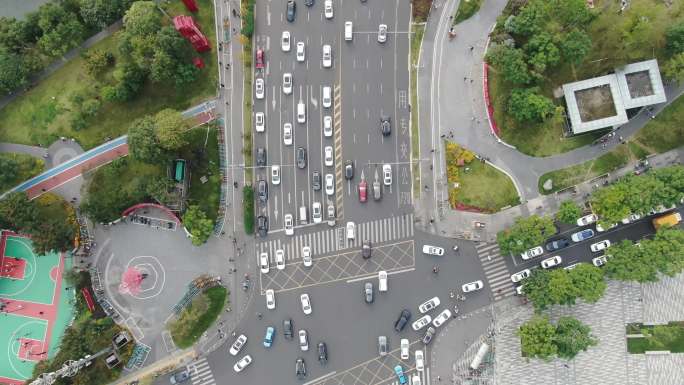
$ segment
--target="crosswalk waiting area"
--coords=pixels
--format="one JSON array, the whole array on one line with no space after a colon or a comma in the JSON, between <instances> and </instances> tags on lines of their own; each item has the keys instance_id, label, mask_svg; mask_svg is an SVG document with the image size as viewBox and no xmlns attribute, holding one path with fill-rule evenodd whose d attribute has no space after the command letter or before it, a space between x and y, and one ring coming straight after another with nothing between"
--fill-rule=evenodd
<instances>
[{"instance_id":1,"label":"crosswalk waiting area","mask_svg":"<svg viewBox=\"0 0 684 385\"><path fill-rule=\"evenodd\" d=\"M510 278L510 273L505 263L504 258L501 254L497 244L492 244L481 242L475 246L480 261L483 267L486 279L492 293L494 300L496 301L515 294L515 289Z\"/></svg>"},{"instance_id":2,"label":"crosswalk waiting area","mask_svg":"<svg viewBox=\"0 0 684 385\"><path fill-rule=\"evenodd\" d=\"M413 237L414 233L413 224L413 213L400 216L395 216L362 223L356 223L356 237L350 241L346 237L345 227L329 228L325 230L299 234L283 239L278 239L257 243L256 247L257 255L264 252L268 253L270 261L274 263L275 251L283 248L286 260L300 259L302 255L302 249L305 245L310 247L313 255L324 255L360 246L364 240L370 240L374 245L397 240Z\"/></svg>"},{"instance_id":3,"label":"crosswalk waiting area","mask_svg":"<svg viewBox=\"0 0 684 385\"><path fill-rule=\"evenodd\" d=\"M216 382L211 371L211 369L205 357L203 357L192 363L186 366L191 376L192 384L195 385L212 385L216 384Z\"/></svg>"}]
</instances>

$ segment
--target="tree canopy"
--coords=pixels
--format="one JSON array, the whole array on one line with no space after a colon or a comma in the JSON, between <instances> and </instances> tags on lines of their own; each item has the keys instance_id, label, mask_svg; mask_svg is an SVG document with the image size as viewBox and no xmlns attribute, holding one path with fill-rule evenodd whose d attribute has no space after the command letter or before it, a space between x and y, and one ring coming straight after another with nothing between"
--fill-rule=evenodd
<instances>
[{"instance_id":1,"label":"tree canopy","mask_svg":"<svg viewBox=\"0 0 684 385\"><path fill-rule=\"evenodd\" d=\"M603 271L589 263L581 263L572 270L560 269L551 270L537 269L533 270L531 276L523 281L523 292L532 303L537 313L545 310L552 305L574 305L577 299L581 298L586 302L593 303L602 297L606 288Z\"/></svg>"},{"instance_id":2,"label":"tree canopy","mask_svg":"<svg viewBox=\"0 0 684 385\"><path fill-rule=\"evenodd\" d=\"M128 135L128 141L131 157L138 160L149 163L158 162L162 159L162 151L156 135L156 122L152 116L146 116L134 121L129 128Z\"/></svg>"},{"instance_id":3,"label":"tree canopy","mask_svg":"<svg viewBox=\"0 0 684 385\"><path fill-rule=\"evenodd\" d=\"M497 241L500 249L503 253L510 254L517 254L534 247L541 245L545 240L557 231L550 217L541 217L534 215L526 218L520 217L516 219L514 224L508 229L502 231L497 234Z\"/></svg>"},{"instance_id":4,"label":"tree canopy","mask_svg":"<svg viewBox=\"0 0 684 385\"><path fill-rule=\"evenodd\" d=\"M555 326L549 321L548 317L542 316L535 316L522 325L517 332L521 341L521 350L524 357L537 358L544 360L548 360L555 356L567 359L573 359L580 351L585 351L591 346L597 345L598 341L591 333L591 329L586 325L574 318L570 317L561 317Z\"/></svg>"},{"instance_id":5,"label":"tree canopy","mask_svg":"<svg viewBox=\"0 0 684 385\"><path fill-rule=\"evenodd\" d=\"M179 111L171 109L165 109L158 112L155 116L156 129L155 132L160 146L167 150L177 150L186 145L187 140L184 133L190 128L186 120Z\"/></svg>"},{"instance_id":6,"label":"tree canopy","mask_svg":"<svg viewBox=\"0 0 684 385\"><path fill-rule=\"evenodd\" d=\"M211 235L213 231L214 225L213 221L207 217L205 213L198 206L194 205L187 209L183 216L183 223L184 225L192 235L192 245L199 246L205 243Z\"/></svg>"},{"instance_id":7,"label":"tree canopy","mask_svg":"<svg viewBox=\"0 0 684 385\"><path fill-rule=\"evenodd\" d=\"M556 219L561 222L568 224L572 224L576 223L576 220L581 216L582 212L581 208L572 200L565 200L560 204L559 210L556 214Z\"/></svg>"}]
</instances>

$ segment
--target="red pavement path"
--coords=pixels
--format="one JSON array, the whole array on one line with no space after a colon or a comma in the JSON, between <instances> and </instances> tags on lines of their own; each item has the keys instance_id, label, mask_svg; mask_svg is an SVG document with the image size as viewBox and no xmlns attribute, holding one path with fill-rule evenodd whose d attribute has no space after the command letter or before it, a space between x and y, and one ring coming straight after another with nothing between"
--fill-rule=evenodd
<instances>
[{"instance_id":1,"label":"red pavement path","mask_svg":"<svg viewBox=\"0 0 684 385\"><path fill-rule=\"evenodd\" d=\"M30 200L41 195L46 192L58 187L88 171L109 163L118 158L128 155L128 144L124 144L98 155L74 166L32 187L26 191Z\"/></svg>"}]
</instances>

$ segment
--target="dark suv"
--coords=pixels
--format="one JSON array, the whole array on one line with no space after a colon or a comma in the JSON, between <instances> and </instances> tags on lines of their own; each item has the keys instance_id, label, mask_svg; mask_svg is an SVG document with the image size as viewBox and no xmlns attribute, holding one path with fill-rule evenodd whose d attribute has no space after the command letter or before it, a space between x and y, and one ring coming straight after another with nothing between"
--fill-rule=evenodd
<instances>
[{"instance_id":1,"label":"dark suv","mask_svg":"<svg viewBox=\"0 0 684 385\"><path fill-rule=\"evenodd\" d=\"M268 232L268 220L266 216L261 215L257 217L257 225L258 235L262 237L266 236Z\"/></svg>"},{"instance_id":2,"label":"dark suv","mask_svg":"<svg viewBox=\"0 0 684 385\"><path fill-rule=\"evenodd\" d=\"M306 377L306 367L304 359L300 357L298 357L296 361L296 376L300 379L302 379Z\"/></svg>"},{"instance_id":3,"label":"dark suv","mask_svg":"<svg viewBox=\"0 0 684 385\"><path fill-rule=\"evenodd\" d=\"M402 331L408 322L411 317L411 313L409 310L405 309L403 310L402 310L399 317L395 323L394 325L395 331L400 332Z\"/></svg>"},{"instance_id":4,"label":"dark suv","mask_svg":"<svg viewBox=\"0 0 684 385\"><path fill-rule=\"evenodd\" d=\"M294 0L290 0L288 1L287 2L286 15L288 23L289 22L294 22L296 14L296 4Z\"/></svg>"},{"instance_id":5,"label":"dark suv","mask_svg":"<svg viewBox=\"0 0 684 385\"><path fill-rule=\"evenodd\" d=\"M319 171L314 171L312 174L312 187L314 191L319 191L321 188L321 175Z\"/></svg>"},{"instance_id":6,"label":"dark suv","mask_svg":"<svg viewBox=\"0 0 684 385\"><path fill-rule=\"evenodd\" d=\"M383 136L389 136L391 132L391 124L390 117L388 116L382 116L380 119L380 126L381 132Z\"/></svg>"},{"instance_id":7,"label":"dark suv","mask_svg":"<svg viewBox=\"0 0 684 385\"><path fill-rule=\"evenodd\" d=\"M284 319L283 322L284 337L288 340L291 340L293 337L293 323L291 319Z\"/></svg>"},{"instance_id":8,"label":"dark suv","mask_svg":"<svg viewBox=\"0 0 684 385\"><path fill-rule=\"evenodd\" d=\"M301 169L302 169L306 168L307 162L307 156L306 151L307 150L302 147L298 147L297 150L296 155L296 159L297 167Z\"/></svg>"},{"instance_id":9,"label":"dark suv","mask_svg":"<svg viewBox=\"0 0 684 385\"><path fill-rule=\"evenodd\" d=\"M259 180L258 182L257 189L259 201L263 202L261 203L266 203L268 199L268 186L266 181L264 180Z\"/></svg>"},{"instance_id":10,"label":"dark suv","mask_svg":"<svg viewBox=\"0 0 684 385\"><path fill-rule=\"evenodd\" d=\"M363 259L369 259L371 256L372 250L371 241L369 240L364 240L362 244L362 255Z\"/></svg>"},{"instance_id":11,"label":"dark suv","mask_svg":"<svg viewBox=\"0 0 684 385\"><path fill-rule=\"evenodd\" d=\"M325 342L319 342L318 345L318 358L321 365L325 365L326 364L328 359L327 350L327 346Z\"/></svg>"},{"instance_id":12,"label":"dark suv","mask_svg":"<svg viewBox=\"0 0 684 385\"><path fill-rule=\"evenodd\" d=\"M345 163L345 172L344 170L345 175L345 179L349 180L353 179L354 175L354 166L353 161L349 160L348 159Z\"/></svg>"},{"instance_id":13,"label":"dark suv","mask_svg":"<svg viewBox=\"0 0 684 385\"><path fill-rule=\"evenodd\" d=\"M562 238L557 240L549 242L545 246L547 251L551 252L552 251L558 250L566 247L570 244L568 240L564 238Z\"/></svg>"},{"instance_id":14,"label":"dark suv","mask_svg":"<svg viewBox=\"0 0 684 385\"><path fill-rule=\"evenodd\" d=\"M267 162L266 151L266 149L262 147L258 147L260 148L257 148L256 161L257 166L261 167L265 167Z\"/></svg>"}]
</instances>

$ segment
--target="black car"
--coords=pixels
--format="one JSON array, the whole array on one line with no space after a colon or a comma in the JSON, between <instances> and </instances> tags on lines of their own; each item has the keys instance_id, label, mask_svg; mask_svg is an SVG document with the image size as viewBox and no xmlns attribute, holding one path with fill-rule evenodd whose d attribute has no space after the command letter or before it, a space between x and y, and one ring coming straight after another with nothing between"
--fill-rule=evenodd
<instances>
[{"instance_id":1,"label":"black car","mask_svg":"<svg viewBox=\"0 0 684 385\"><path fill-rule=\"evenodd\" d=\"M318 356L319 362L323 365L327 364L328 357L327 352L327 347L326 343L322 341L318 343Z\"/></svg>"},{"instance_id":2,"label":"black car","mask_svg":"<svg viewBox=\"0 0 684 385\"><path fill-rule=\"evenodd\" d=\"M291 0L288 0L287 3L286 15L288 23L289 22L294 22L296 14L296 5L295 1Z\"/></svg>"},{"instance_id":3,"label":"black car","mask_svg":"<svg viewBox=\"0 0 684 385\"><path fill-rule=\"evenodd\" d=\"M259 180L257 185L257 189L259 201L263 202L261 203L266 203L268 199L268 186L266 181L264 180Z\"/></svg>"},{"instance_id":4,"label":"black car","mask_svg":"<svg viewBox=\"0 0 684 385\"><path fill-rule=\"evenodd\" d=\"M365 259L369 259L371 256L372 249L370 240L364 240L362 244L362 257Z\"/></svg>"},{"instance_id":5,"label":"black car","mask_svg":"<svg viewBox=\"0 0 684 385\"><path fill-rule=\"evenodd\" d=\"M560 239L548 242L545 247L548 252L557 250L562 249L569 246L570 242L566 239L562 238Z\"/></svg>"},{"instance_id":6,"label":"black car","mask_svg":"<svg viewBox=\"0 0 684 385\"><path fill-rule=\"evenodd\" d=\"M380 118L380 126L381 132L383 136L389 136L391 132L391 124L390 117L388 116L384 116Z\"/></svg>"},{"instance_id":7,"label":"black car","mask_svg":"<svg viewBox=\"0 0 684 385\"><path fill-rule=\"evenodd\" d=\"M290 340L293 338L293 323L291 319L286 319L284 320L283 321L283 325L284 335L285 339Z\"/></svg>"},{"instance_id":8,"label":"black car","mask_svg":"<svg viewBox=\"0 0 684 385\"><path fill-rule=\"evenodd\" d=\"M321 175L319 171L314 171L312 174L312 187L314 191L319 191L321 188Z\"/></svg>"},{"instance_id":9,"label":"black car","mask_svg":"<svg viewBox=\"0 0 684 385\"><path fill-rule=\"evenodd\" d=\"M314 5L314 0L305 0L304 2L306 6L310 7Z\"/></svg>"},{"instance_id":10,"label":"black car","mask_svg":"<svg viewBox=\"0 0 684 385\"><path fill-rule=\"evenodd\" d=\"M302 147L298 147L297 150L296 157L297 167L301 169L302 169L306 168L307 162L307 156L306 151L307 150Z\"/></svg>"},{"instance_id":11,"label":"black car","mask_svg":"<svg viewBox=\"0 0 684 385\"><path fill-rule=\"evenodd\" d=\"M435 329L431 326L429 326L424 335L422 338L422 342L426 345L428 345L431 341L435 333Z\"/></svg>"},{"instance_id":12,"label":"black car","mask_svg":"<svg viewBox=\"0 0 684 385\"><path fill-rule=\"evenodd\" d=\"M349 160L348 159L345 163L345 179L349 180L353 179L354 175L354 166L353 161Z\"/></svg>"},{"instance_id":13,"label":"black car","mask_svg":"<svg viewBox=\"0 0 684 385\"><path fill-rule=\"evenodd\" d=\"M300 379L302 379L306 377L306 367L304 359L300 357L298 357L296 361L296 376Z\"/></svg>"},{"instance_id":14,"label":"black car","mask_svg":"<svg viewBox=\"0 0 684 385\"><path fill-rule=\"evenodd\" d=\"M257 223L258 235L262 237L266 236L268 232L268 220L266 216L261 215L257 217Z\"/></svg>"},{"instance_id":15,"label":"black car","mask_svg":"<svg viewBox=\"0 0 684 385\"><path fill-rule=\"evenodd\" d=\"M400 332L401 332L409 321L411 317L411 313L409 310L405 309L403 310L402 310L399 317L395 323L394 325L395 331Z\"/></svg>"},{"instance_id":16,"label":"black car","mask_svg":"<svg viewBox=\"0 0 684 385\"><path fill-rule=\"evenodd\" d=\"M265 167L267 162L266 151L266 149L262 147L258 147L260 148L257 148L256 160L257 166L261 167Z\"/></svg>"}]
</instances>

